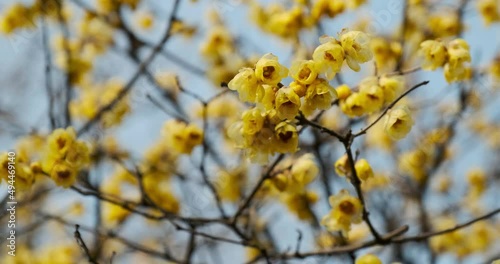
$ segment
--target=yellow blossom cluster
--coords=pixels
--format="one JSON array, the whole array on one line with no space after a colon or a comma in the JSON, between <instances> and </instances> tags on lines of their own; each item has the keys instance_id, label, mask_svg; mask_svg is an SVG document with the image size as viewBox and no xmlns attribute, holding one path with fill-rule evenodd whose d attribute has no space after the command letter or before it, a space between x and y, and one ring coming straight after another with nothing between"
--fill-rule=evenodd
<instances>
[{"instance_id":1,"label":"yellow blossom cluster","mask_svg":"<svg viewBox=\"0 0 500 264\"><path fill-rule=\"evenodd\" d=\"M346 238L348 235L348 233L351 229L351 224L357 224L361 223L362 219L362 212L363 208L361 203L359 199L355 197L351 196L347 190L343 189L336 195L331 196L329 199L330 204L332 207L331 211L325 216L321 219L321 224L326 227L328 231L340 231Z\"/></svg>"},{"instance_id":2,"label":"yellow blossom cluster","mask_svg":"<svg viewBox=\"0 0 500 264\"><path fill-rule=\"evenodd\" d=\"M462 258L475 253L482 253L489 249L493 242L495 237L498 236L498 230L490 222L482 221L474 224L471 228L459 230L431 238L430 243L432 250L437 253L454 253L457 257ZM438 218L434 224L435 228L438 230L452 228L458 223L453 217L445 217L443 218Z\"/></svg>"},{"instance_id":3,"label":"yellow blossom cluster","mask_svg":"<svg viewBox=\"0 0 500 264\"><path fill-rule=\"evenodd\" d=\"M41 163L44 173L48 174L57 185L67 188L71 186L76 181L79 171L89 164L90 160L90 155L88 145L83 141L77 140L75 130L71 127L64 129L55 129L48 137L45 152Z\"/></svg>"},{"instance_id":4,"label":"yellow blossom cluster","mask_svg":"<svg viewBox=\"0 0 500 264\"><path fill-rule=\"evenodd\" d=\"M397 41L393 41L382 37L377 37L371 39L370 45L377 68L380 73L386 73L391 71L395 68L397 64L400 59L402 52L402 48L401 43Z\"/></svg>"},{"instance_id":5,"label":"yellow blossom cluster","mask_svg":"<svg viewBox=\"0 0 500 264\"><path fill-rule=\"evenodd\" d=\"M366 181L369 179L374 177L374 173L370 165L366 159L360 159L355 162L354 166L356 173L357 177L362 181ZM348 158L347 154L345 154L334 163L334 167L337 174L342 177L348 177L348 178L352 177L352 168Z\"/></svg>"},{"instance_id":6,"label":"yellow blossom cluster","mask_svg":"<svg viewBox=\"0 0 500 264\"><path fill-rule=\"evenodd\" d=\"M215 86L219 87L223 83L229 82L233 76L237 73L239 69L247 65L247 61L239 54L236 45L236 41L218 16L214 12L211 18L213 25L201 45L200 50L202 57L208 64L207 71L208 76Z\"/></svg>"},{"instance_id":7,"label":"yellow blossom cluster","mask_svg":"<svg viewBox=\"0 0 500 264\"><path fill-rule=\"evenodd\" d=\"M281 4L273 3L265 7L256 2L251 2L250 13L252 19L264 32L268 32L284 39L297 40L300 32L303 29L311 28L318 23L321 18L325 16L332 18L342 13L348 8L354 9L365 3L365 0L348 1L344 0L316 0L302 3L298 3L288 8Z\"/></svg>"},{"instance_id":8,"label":"yellow blossom cluster","mask_svg":"<svg viewBox=\"0 0 500 264\"><path fill-rule=\"evenodd\" d=\"M6 9L4 13L0 15L0 33L11 34L18 29L35 28L37 20L40 16L45 16L52 19L60 20L59 13L60 13L62 19L67 20L69 16L68 10L64 8L61 9L61 4L55 0L36 0L30 5L17 2Z\"/></svg>"},{"instance_id":9,"label":"yellow blossom cluster","mask_svg":"<svg viewBox=\"0 0 500 264\"><path fill-rule=\"evenodd\" d=\"M88 120L94 118L102 108L111 103L123 89L124 85L122 81L118 79L110 79L103 83L84 85L80 91L80 97L70 102L70 111L72 115L78 118L82 118ZM127 96L119 101L111 110L105 112L100 119L101 124L105 128L116 126L122 123L123 119L130 111L129 97Z\"/></svg>"},{"instance_id":10,"label":"yellow blossom cluster","mask_svg":"<svg viewBox=\"0 0 500 264\"><path fill-rule=\"evenodd\" d=\"M266 111L256 107L245 111L242 115L242 120L234 123L229 127L228 132L229 137L235 142L237 147L244 149L246 154L249 159L255 162L264 163L268 161L268 156L277 153L295 153L298 149L298 133L295 123L281 120L278 116L276 110L270 110Z\"/></svg>"},{"instance_id":11,"label":"yellow blossom cluster","mask_svg":"<svg viewBox=\"0 0 500 264\"><path fill-rule=\"evenodd\" d=\"M216 188L221 200L231 202L237 202L242 196L247 177L245 167L242 166L234 170L228 171L220 171L217 177L215 184Z\"/></svg>"},{"instance_id":12,"label":"yellow blossom cluster","mask_svg":"<svg viewBox=\"0 0 500 264\"><path fill-rule=\"evenodd\" d=\"M444 76L449 83L462 81L470 79L471 75L471 70L470 66L471 58L469 48L469 46L465 40L461 39L456 39L446 44L439 40L427 40L421 43L420 46L419 54L423 59L422 69L427 70L434 70L440 67L444 67Z\"/></svg>"},{"instance_id":13,"label":"yellow blossom cluster","mask_svg":"<svg viewBox=\"0 0 500 264\"><path fill-rule=\"evenodd\" d=\"M380 77L367 77L360 82L358 91L354 92L346 85L339 86L336 91L339 95L339 103L342 111L348 116L353 117L376 112L381 110L383 106L393 101L402 91L405 85L405 81L403 77L399 76L393 76L389 77L384 76Z\"/></svg>"},{"instance_id":14,"label":"yellow blossom cluster","mask_svg":"<svg viewBox=\"0 0 500 264\"><path fill-rule=\"evenodd\" d=\"M117 11L121 6L126 6L131 8L132 9L136 9L139 4L140 4L141 0L97 0L97 10L102 13L106 14L108 13Z\"/></svg>"},{"instance_id":15,"label":"yellow blossom cluster","mask_svg":"<svg viewBox=\"0 0 500 264\"><path fill-rule=\"evenodd\" d=\"M177 153L184 154L190 154L195 147L203 142L203 131L194 124L186 124L185 122L177 120L170 120L165 123L162 132L163 136L167 145L174 149Z\"/></svg>"}]
</instances>

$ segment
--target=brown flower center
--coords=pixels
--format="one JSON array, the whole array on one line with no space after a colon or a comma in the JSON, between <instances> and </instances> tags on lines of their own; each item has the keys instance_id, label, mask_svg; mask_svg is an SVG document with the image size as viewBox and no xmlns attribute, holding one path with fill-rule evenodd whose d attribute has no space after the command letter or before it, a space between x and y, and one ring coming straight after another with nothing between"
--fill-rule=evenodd
<instances>
[{"instance_id":1,"label":"brown flower center","mask_svg":"<svg viewBox=\"0 0 500 264\"><path fill-rule=\"evenodd\" d=\"M272 66L265 66L263 69L263 76L266 78L270 78L275 71L275 68Z\"/></svg>"},{"instance_id":2,"label":"brown flower center","mask_svg":"<svg viewBox=\"0 0 500 264\"><path fill-rule=\"evenodd\" d=\"M355 213L355 208L354 204L349 201L344 201L340 203L339 206L340 211L346 214L351 215Z\"/></svg>"}]
</instances>

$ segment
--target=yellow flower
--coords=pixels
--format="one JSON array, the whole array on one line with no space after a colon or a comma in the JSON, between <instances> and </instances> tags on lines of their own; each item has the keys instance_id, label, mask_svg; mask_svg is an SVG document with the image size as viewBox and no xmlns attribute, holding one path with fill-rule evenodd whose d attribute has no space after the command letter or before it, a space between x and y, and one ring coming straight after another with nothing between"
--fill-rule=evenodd
<instances>
[{"instance_id":1,"label":"yellow flower","mask_svg":"<svg viewBox=\"0 0 500 264\"><path fill-rule=\"evenodd\" d=\"M358 117L366 113L367 109L366 108L366 97L361 95L360 93L355 92L348 96L345 100L340 102L340 106L343 113L351 117L358 116Z\"/></svg>"},{"instance_id":2,"label":"yellow flower","mask_svg":"<svg viewBox=\"0 0 500 264\"><path fill-rule=\"evenodd\" d=\"M346 61L350 68L355 71L359 71L360 69L359 63L363 63L371 60L373 55L370 48L370 38L364 33L360 31L345 31L340 34L340 39L341 45L345 52Z\"/></svg>"},{"instance_id":3,"label":"yellow flower","mask_svg":"<svg viewBox=\"0 0 500 264\"><path fill-rule=\"evenodd\" d=\"M362 219L362 206L360 201L358 198L351 196L347 190L343 189L336 195L330 196L329 200L332 210L325 216L321 219L321 224L326 227L328 231L341 231L344 236L347 236L348 232L350 231L352 223L356 224L361 223Z\"/></svg>"},{"instance_id":4,"label":"yellow flower","mask_svg":"<svg viewBox=\"0 0 500 264\"><path fill-rule=\"evenodd\" d=\"M180 86L179 82L178 77L175 73L166 71L163 71L156 74L155 77L156 82L158 83L160 87L170 92L175 96L177 96L180 91Z\"/></svg>"},{"instance_id":5,"label":"yellow flower","mask_svg":"<svg viewBox=\"0 0 500 264\"><path fill-rule=\"evenodd\" d=\"M298 151L298 135L296 127L292 124L284 121L276 125L275 130L275 135L277 139L276 144L276 151L282 153L292 153Z\"/></svg>"},{"instance_id":6,"label":"yellow flower","mask_svg":"<svg viewBox=\"0 0 500 264\"><path fill-rule=\"evenodd\" d=\"M300 97L302 97L306 95L307 90L307 86L296 81L294 81L290 83L289 87L292 88L295 93Z\"/></svg>"},{"instance_id":7,"label":"yellow flower","mask_svg":"<svg viewBox=\"0 0 500 264\"><path fill-rule=\"evenodd\" d=\"M404 138L410 132L412 125L413 127L414 122L409 109L405 106L389 110L389 112L385 118L385 124L384 124L386 132L392 139L397 140Z\"/></svg>"},{"instance_id":8,"label":"yellow flower","mask_svg":"<svg viewBox=\"0 0 500 264\"><path fill-rule=\"evenodd\" d=\"M422 69L427 70L434 70L438 68L443 66L447 60L447 50L445 46L441 41L431 40L426 40L420 44L419 54L423 59Z\"/></svg>"},{"instance_id":9,"label":"yellow flower","mask_svg":"<svg viewBox=\"0 0 500 264\"><path fill-rule=\"evenodd\" d=\"M456 39L448 44L448 62L445 66L445 76L448 82L459 81L465 80L470 78L470 69L467 64L471 62L471 55L470 57L469 47L465 40L461 39Z\"/></svg>"},{"instance_id":10,"label":"yellow flower","mask_svg":"<svg viewBox=\"0 0 500 264\"><path fill-rule=\"evenodd\" d=\"M180 204L176 197L172 193L171 188L169 182L166 181L153 176L143 178L144 184L144 189L148 196L152 201L156 205L162 209L172 213L177 214L180 210Z\"/></svg>"},{"instance_id":11,"label":"yellow flower","mask_svg":"<svg viewBox=\"0 0 500 264\"><path fill-rule=\"evenodd\" d=\"M498 1L494 0L480 0L478 1L477 2L477 7L479 12L482 16L485 24L489 25L494 22L496 22L500 20L499 6Z\"/></svg>"},{"instance_id":12,"label":"yellow flower","mask_svg":"<svg viewBox=\"0 0 500 264\"><path fill-rule=\"evenodd\" d=\"M469 171L467 175L467 181L470 186L470 195L472 195L472 197L478 197L483 193L487 186L487 179L486 175L483 170L479 169L474 169L470 171Z\"/></svg>"},{"instance_id":13,"label":"yellow flower","mask_svg":"<svg viewBox=\"0 0 500 264\"><path fill-rule=\"evenodd\" d=\"M263 126L265 118L263 113L262 113L260 109L256 108L251 109L247 110L242 114L243 127L243 131L241 131L245 134L251 135L255 134L261 130Z\"/></svg>"},{"instance_id":14,"label":"yellow flower","mask_svg":"<svg viewBox=\"0 0 500 264\"><path fill-rule=\"evenodd\" d=\"M258 94L263 94L263 87L257 83L260 81L257 78L255 73L253 69L249 68L243 68L228 84L229 89L238 91L240 100L247 102L258 102Z\"/></svg>"},{"instance_id":15,"label":"yellow flower","mask_svg":"<svg viewBox=\"0 0 500 264\"><path fill-rule=\"evenodd\" d=\"M15 166L15 182L14 184L16 188L20 191L25 191L30 189L33 184L35 179L34 174L28 164L18 162Z\"/></svg>"},{"instance_id":16,"label":"yellow flower","mask_svg":"<svg viewBox=\"0 0 500 264\"><path fill-rule=\"evenodd\" d=\"M305 154L295 161L292 167L291 172L292 178L295 182L300 183L300 185L304 187L311 182L317 177L319 170L315 162L314 162L312 154Z\"/></svg>"},{"instance_id":17,"label":"yellow flower","mask_svg":"<svg viewBox=\"0 0 500 264\"><path fill-rule=\"evenodd\" d=\"M311 10L311 16L312 22L317 23L321 17L322 15L326 15L331 18L332 18L341 13L345 10L345 2L341 0L317 0L316 2L315 0Z\"/></svg>"},{"instance_id":18,"label":"yellow flower","mask_svg":"<svg viewBox=\"0 0 500 264\"><path fill-rule=\"evenodd\" d=\"M10 34L16 30L20 28L33 27L35 26L34 21L36 21L36 17L37 15L31 7L24 5L20 3L15 3L7 9L5 11L0 17L0 32L6 34Z\"/></svg>"},{"instance_id":19,"label":"yellow flower","mask_svg":"<svg viewBox=\"0 0 500 264\"><path fill-rule=\"evenodd\" d=\"M203 141L203 131L194 124L187 124L181 121L175 120L170 120L165 123L163 130L163 134L168 145L178 152L184 154L190 154L195 146L200 145Z\"/></svg>"},{"instance_id":20,"label":"yellow flower","mask_svg":"<svg viewBox=\"0 0 500 264\"><path fill-rule=\"evenodd\" d=\"M399 159L399 170L404 173L412 177L419 183L423 182L426 178L427 174L427 169L429 162L432 158L431 154L428 150L424 149L416 149L411 151L403 153Z\"/></svg>"},{"instance_id":21,"label":"yellow flower","mask_svg":"<svg viewBox=\"0 0 500 264\"><path fill-rule=\"evenodd\" d=\"M316 79L312 84L308 85L305 97L304 98L304 102L301 108L305 115L310 115L313 111L317 109L326 110L330 108L333 100L337 98L337 93L335 89L329 85L328 81L321 79Z\"/></svg>"},{"instance_id":22,"label":"yellow flower","mask_svg":"<svg viewBox=\"0 0 500 264\"><path fill-rule=\"evenodd\" d=\"M394 76L390 77L382 76L379 80L379 85L382 89L384 94L384 102L385 104L390 103L399 95L405 86L405 81L404 77L400 76Z\"/></svg>"},{"instance_id":23,"label":"yellow flower","mask_svg":"<svg viewBox=\"0 0 500 264\"><path fill-rule=\"evenodd\" d=\"M52 178L57 185L66 188L70 187L76 180L77 174L77 172L74 167L72 167L69 163L64 161L60 161L60 162L55 163L50 173L51 178Z\"/></svg>"},{"instance_id":24,"label":"yellow flower","mask_svg":"<svg viewBox=\"0 0 500 264\"><path fill-rule=\"evenodd\" d=\"M140 28L144 30L148 30L151 29L154 23L154 19L153 14L149 12L141 11L142 12L138 12L135 17L136 23L139 27Z\"/></svg>"},{"instance_id":25,"label":"yellow flower","mask_svg":"<svg viewBox=\"0 0 500 264\"><path fill-rule=\"evenodd\" d=\"M362 256L361 256L356 259L355 264L383 264L381 260L375 255L371 254L366 254Z\"/></svg>"},{"instance_id":26,"label":"yellow flower","mask_svg":"<svg viewBox=\"0 0 500 264\"><path fill-rule=\"evenodd\" d=\"M365 181L370 178L374 177L374 174L372 169L370 165L366 159L359 159L355 164L355 168L357 175L360 180Z\"/></svg>"},{"instance_id":27,"label":"yellow flower","mask_svg":"<svg viewBox=\"0 0 500 264\"><path fill-rule=\"evenodd\" d=\"M345 84L343 84L336 88L336 90L338 97L339 100L344 100L352 94L351 90L349 86Z\"/></svg>"},{"instance_id":28,"label":"yellow flower","mask_svg":"<svg viewBox=\"0 0 500 264\"><path fill-rule=\"evenodd\" d=\"M239 168L232 171L220 171L216 180L216 185L217 191L221 199L225 201L233 202L237 202L241 197L243 188L246 181L246 172L245 168Z\"/></svg>"},{"instance_id":29,"label":"yellow flower","mask_svg":"<svg viewBox=\"0 0 500 264\"><path fill-rule=\"evenodd\" d=\"M440 14L431 16L428 20L430 31L437 37L445 37L457 35L463 27L459 18L456 12L447 12Z\"/></svg>"},{"instance_id":30,"label":"yellow flower","mask_svg":"<svg viewBox=\"0 0 500 264\"><path fill-rule=\"evenodd\" d=\"M288 88L282 88L278 90L275 101L277 114L280 119L285 119L294 120L295 116L298 114L301 104L299 96L295 92L292 88L286 87Z\"/></svg>"},{"instance_id":31,"label":"yellow flower","mask_svg":"<svg viewBox=\"0 0 500 264\"><path fill-rule=\"evenodd\" d=\"M124 221L130 214L130 211L118 205L107 202L105 202L103 207L104 219L107 222L113 224L120 223Z\"/></svg>"},{"instance_id":32,"label":"yellow flower","mask_svg":"<svg viewBox=\"0 0 500 264\"><path fill-rule=\"evenodd\" d=\"M383 73L385 72L392 71L396 65L400 58L402 52L402 48L400 42L387 40L381 37L371 39L370 47L374 55L374 57L378 70Z\"/></svg>"},{"instance_id":33,"label":"yellow flower","mask_svg":"<svg viewBox=\"0 0 500 264\"><path fill-rule=\"evenodd\" d=\"M307 192L287 194L284 194L282 198L288 209L291 212L295 215L301 220L310 220L314 218L311 212L310 205L315 203L318 199L318 194L311 191L307 191Z\"/></svg>"},{"instance_id":34,"label":"yellow flower","mask_svg":"<svg viewBox=\"0 0 500 264\"><path fill-rule=\"evenodd\" d=\"M348 176L351 172L352 171L348 158L347 154L344 154L343 156L336 161L334 165L336 173L340 176Z\"/></svg>"},{"instance_id":35,"label":"yellow flower","mask_svg":"<svg viewBox=\"0 0 500 264\"><path fill-rule=\"evenodd\" d=\"M65 157L68 152L71 148L76 140L76 133L73 127L69 127L65 129L59 128L55 130L49 135L47 139L48 147L50 152L55 154L55 156L60 157Z\"/></svg>"},{"instance_id":36,"label":"yellow flower","mask_svg":"<svg viewBox=\"0 0 500 264\"><path fill-rule=\"evenodd\" d=\"M333 79L333 78L340 70L344 60L344 51L338 41L332 38L321 38L320 40L323 44L319 45L313 52L313 59L321 73L325 73L326 78L329 80Z\"/></svg>"},{"instance_id":37,"label":"yellow flower","mask_svg":"<svg viewBox=\"0 0 500 264\"><path fill-rule=\"evenodd\" d=\"M290 74L294 79L296 81L302 84L311 84L317 77L319 73L316 65L315 61L311 60L300 60L298 61L294 61L290 69Z\"/></svg>"},{"instance_id":38,"label":"yellow flower","mask_svg":"<svg viewBox=\"0 0 500 264\"><path fill-rule=\"evenodd\" d=\"M258 80L265 84L272 85L276 85L284 78L288 75L288 69L279 63L277 57L270 53L266 54L256 63L255 74Z\"/></svg>"},{"instance_id":39,"label":"yellow flower","mask_svg":"<svg viewBox=\"0 0 500 264\"><path fill-rule=\"evenodd\" d=\"M364 98L363 100L365 103L365 113L371 113L377 111L381 109L385 101L383 89L378 85L378 77L368 77L361 81L359 90L359 94Z\"/></svg>"},{"instance_id":40,"label":"yellow flower","mask_svg":"<svg viewBox=\"0 0 500 264\"><path fill-rule=\"evenodd\" d=\"M490 72L493 77L496 81L500 81L500 57L496 57L493 61L489 69Z\"/></svg>"}]
</instances>

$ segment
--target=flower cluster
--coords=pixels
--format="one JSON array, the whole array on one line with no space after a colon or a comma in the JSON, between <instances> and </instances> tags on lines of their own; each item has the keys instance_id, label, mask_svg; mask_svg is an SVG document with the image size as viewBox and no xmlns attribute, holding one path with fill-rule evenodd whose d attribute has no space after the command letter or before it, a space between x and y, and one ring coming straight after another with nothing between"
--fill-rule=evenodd
<instances>
[{"instance_id":1,"label":"flower cluster","mask_svg":"<svg viewBox=\"0 0 500 264\"><path fill-rule=\"evenodd\" d=\"M242 115L242 120L232 124L228 131L230 138L236 143L237 147L244 149L249 159L255 162L264 163L268 161L268 157L276 152L281 153L292 153L298 151L298 132L295 124L286 120L284 121L279 118L276 110L270 110L266 111L256 107L245 111Z\"/></svg>"},{"instance_id":2,"label":"flower cluster","mask_svg":"<svg viewBox=\"0 0 500 264\"><path fill-rule=\"evenodd\" d=\"M75 130L71 127L64 129L56 129L48 136L46 150L41 164L43 171L51 177L56 184L65 188L70 187L76 180L79 171L86 166L87 166L90 161L89 149L86 143L80 140L77 140Z\"/></svg>"},{"instance_id":3,"label":"flower cluster","mask_svg":"<svg viewBox=\"0 0 500 264\"><path fill-rule=\"evenodd\" d=\"M70 109L72 116L83 118L88 120L94 118L103 107L111 103L123 89L123 82L117 79L111 79L106 82L101 84L87 85L82 86L80 97L70 102ZM129 97L127 96L121 100L110 110L105 112L99 120L104 128L112 127L121 124L124 118L130 111Z\"/></svg>"},{"instance_id":4,"label":"flower cluster","mask_svg":"<svg viewBox=\"0 0 500 264\"><path fill-rule=\"evenodd\" d=\"M288 8L281 4L275 3L269 5L265 7L255 2L251 2L251 6L250 10L252 19L264 32L268 32L287 40L297 40L301 30L311 28L318 23L320 19L326 16L332 18L344 12L347 8L354 9L365 3L365 0L348 1L344 0L317 0L306 3L303 1Z\"/></svg>"},{"instance_id":5,"label":"flower cluster","mask_svg":"<svg viewBox=\"0 0 500 264\"><path fill-rule=\"evenodd\" d=\"M465 40L461 39L456 39L445 45L442 41L436 40L427 40L421 43L419 53L423 60L422 68L425 70L434 70L440 67L444 67L444 74L446 79L449 83L453 82L457 82L470 79L471 73L470 63L471 61L469 46Z\"/></svg>"},{"instance_id":6,"label":"flower cluster","mask_svg":"<svg viewBox=\"0 0 500 264\"><path fill-rule=\"evenodd\" d=\"M347 116L354 117L376 112L381 110L382 107L393 101L402 91L405 85L404 77L398 76L390 76L392 77L383 76L381 77L367 77L360 82L358 91L354 92L346 85L339 86L336 91L339 95L339 101L341 109Z\"/></svg>"},{"instance_id":7,"label":"flower cluster","mask_svg":"<svg viewBox=\"0 0 500 264\"><path fill-rule=\"evenodd\" d=\"M177 152L181 154L190 154L195 147L203 142L203 131L194 124L186 124L185 122L177 120L169 120L164 125L162 133L167 145L173 148Z\"/></svg>"}]
</instances>

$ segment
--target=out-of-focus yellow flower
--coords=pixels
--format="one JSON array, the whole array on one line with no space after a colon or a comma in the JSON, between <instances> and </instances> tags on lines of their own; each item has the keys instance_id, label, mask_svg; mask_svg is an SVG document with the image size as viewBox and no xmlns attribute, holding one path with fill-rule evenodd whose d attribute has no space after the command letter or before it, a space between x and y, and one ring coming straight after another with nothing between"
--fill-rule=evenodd
<instances>
[{"instance_id":1,"label":"out-of-focus yellow flower","mask_svg":"<svg viewBox=\"0 0 500 264\"><path fill-rule=\"evenodd\" d=\"M402 52L402 48L400 42L387 40L381 37L376 37L371 40L370 47L374 55L374 59L376 63L378 71L382 73L385 73L393 70L397 64L400 58Z\"/></svg>"},{"instance_id":2,"label":"out-of-focus yellow flower","mask_svg":"<svg viewBox=\"0 0 500 264\"><path fill-rule=\"evenodd\" d=\"M314 180L317 176L319 170L316 164L313 159L313 156L310 154L305 154L295 161L292 167L291 172L292 179L296 182L303 186L305 186Z\"/></svg>"},{"instance_id":3,"label":"out-of-focus yellow flower","mask_svg":"<svg viewBox=\"0 0 500 264\"><path fill-rule=\"evenodd\" d=\"M283 119L294 120L295 116L298 114L301 104L299 96L295 92L292 88L287 87L287 88L280 88L276 94L275 104L277 114L279 118Z\"/></svg>"},{"instance_id":4,"label":"out-of-focus yellow flower","mask_svg":"<svg viewBox=\"0 0 500 264\"><path fill-rule=\"evenodd\" d=\"M487 179L486 175L484 171L480 169L473 169L467 173L467 181L469 185L469 194L470 194L472 198L476 198L480 196L483 193L487 186Z\"/></svg>"},{"instance_id":5,"label":"out-of-focus yellow flower","mask_svg":"<svg viewBox=\"0 0 500 264\"><path fill-rule=\"evenodd\" d=\"M436 38L452 36L456 35L462 30L463 26L456 12L448 12L440 14L432 15L428 20L430 30Z\"/></svg>"},{"instance_id":6,"label":"out-of-focus yellow flower","mask_svg":"<svg viewBox=\"0 0 500 264\"><path fill-rule=\"evenodd\" d=\"M385 130L389 136L395 140L399 140L405 137L410 131L414 123L413 119L409 110L408 107L404 106L403 107L399 107L388 111L390 112L386 116L384 126L385 126Z\"/></svg>"},{"instance_id":7,"label":"out-of-focus yellow flower","mask_svg":"<svg viewBox=\"0 0 500 264\"><path fill-rule=\"evenodd\" d=\"M320 18L324 15L329 16L327 17L332 18L345 11L345 2L342 0L317 0L316 2L315 0L311 9L311 22L315 24L316 23L320 20Z\"/></svg>"},{"instance_id":8,"label":"out-of-focus yellow flower","mask_svg":"<svg viewBox=\"0 0 500 264\"><path fill-rule=\"evenodd\" d=\"M123 222L130 214L130 211L118 205L107 202L106 201L103 205L104 220L108 223L112 224L111 225Z\"/></svg>"},{"instance_id":9,"label":"out-of-focus yellow flower","mask_svg":"<svg viewBox=\"0 0 500 264\"><path fill-rule=\"evenodd\" d=\"M220 171L216 180L216 184L215 185L217 189L219 195L222 200L232 202L236 202L241 197L243 188L246 181L246 172L245 168L240 168L230 171Z\"/></svg>"},{"instance_id":10,"label":"out-of-focus yellow flower","mask_svg":"<svg viewBox=\"0 0 500 264\"><path fill-rule=\"evenodd\" d=\"M30 27L35 27L35 20L36 14L32 8L28 6L24 5L20 3L15 3L7 9L4 12L0 17L0 32L5 34L9 34L13 33L16 29Z\"/></svg>"},{"instance_id":11,"label":"out-of-focus yellow flower","mask_svg":"<svg viewBox=\"0 0 500 264\"><path fill-rule=\"evenodd\" d=\"M423 182L426 178L427 174L427 168L432 157L428 150L424 149L416 149L411 151L403 153L399 159L399 167L400 171L411 176L419 183Z\"/></svg>"},{"instance_id":12,"label":"out-of-focus yellow flower","mask_svg":"<svg viewBox=\"0 0 500 264\"><path fill-rule=\"evenodd\" d=\"M443 66L446 62L448 57L447 50L445 46L441 41L433 40L426 40L420 44L419 54L424 60L422 65L422 69L427 70L434 70L438 68Z\"/></svg>"},{"instance_id":13,"label":"out-of-focus yellow flower","mask_svg":"<svg viewBox=\"0 0 500 264\"><path fill-rule=\"evenodd\" d=\"M173 194L169 182L163 179L153 176L143 178L144 191L155 205L159 207L163 210L176 214L180 211L180 204L176 197Z\"/></svg>"},{"instance_id":14,"label":"out-of-focus yellow flower","mask_svg":"<svg viewBox=\"0 0 500 264\"><path fill-rule=\"evenodd\" d=\"M194 124L187 124L181 121L175 120L170 120L165 123L162 132L167 144L180 153L185 154L190 154L195 147L203 142L203 131Z\"/></svg>"},{"instance_id":15,"label":"out-of-focus yellow flower","mask_svg":"<svg viewBox=\"0 0 500 264\"><path fill-rule=\"evenodd\" d=\"M362 99L365 103L364 109L366 113L372 113L380 110L383 105L385 100L384 95L384 90L379 86L377 77L368 77L361 81L359 88L359 94L364 98Z\"/></svg>"},{"instance_id":16,"label":"out-of-focus yellow flower","mask_svg":"<svg viewBox=\"0 0 500 264\"><path fill-rule=\"evenodd\" d=\"M399 95L405 86L405 80L403 76L393 76L389 77L383 76L379 79L379 85L382 89L384 94L384 102L385 104L390 103Z\"/></svg>"},{"instance_id":17,"label":"out-of-focus yellow flower","mask_svg":"<svg viewBox=\"0 0 500 264\"><path fill-rule=\"evenodd\" d=\"M345 31L340 34L340 41L341 45L345 52L346 61L350 68L355 71L359 71L360 69L359 63L363 63L368 61L372 59L373 55L370 48L370 38L364 32L358 31Z\"/></svg>"},{"instance_id":18,"label":"out-of-focus yellow flower","mask_svg":"<svg viewBox=\"0 0 500 264\"><path fill-rule=\"evenodd\" d=\"M347 190L341 190L338 194L330 197L329 200L332 209L327 215L322 218L321 223L323 225L327 228L328 231L341 231L344 236L348 236L347 235L351 228L352 223L356 224L361 223L362 219L362 207L361 203L358 198L356 198L350 195Z\"/></svg>"},{"instance_id":19,"label":"out-of-focus yellow flower","mask_svg":"<svg viewBox=\"0 0 500 264\"><path fill-rule=\"evenodd\" d=\"M76 140L76 133L72 127L68 127L67 129L56 129L47 137L47 145L42 162L42 168L45 173L49 174L56 184L66 188L70 186L75 182L78 171L90 163L90 154L87 145L82 141Z\"/></svg>"},{"instance_id":20,"label":"out-of-focus yellow flower","mask_svg":"<svg viewBox=\"0 0 500 264\"><path fill-rule=\"evenodd\" d=\"M365 181L369 179L370 178L374 177L374 174L372 169L370 165L366 159L359 159L355 164L355 168L357 175L360 180Z\"/></svg>"},{"instance_id":21,"label":"out-of-focus yellow flower","mask_svg":"<svg viewBox=\"0 0 500 264\"><path fill-rule=\"evenodd\" d=\"M270 53L266 54L256 63L255 74L258 80L265 84L272 85L276 85L284 78L288 75L288 69L279 63L277 57Z\"/></svg>"},{"instance_id":22,"label":"out-of-focus yellow flower","mask_svg":"<svg viewBox=\"0 0 500 264\"><path fill-rule=\"evenodd\" d=\"M77 175L77 171L68 163L64 161L60 161L60 162L55 163L50 173L51 178L53 179L56 184L65 188L67 188L71 186L76 180Z\"/></svg>"},{"instance_id":23,"label":"out-of-focus yellow flower","mask_svg":"<svg viewBox=\"0 0 500 264\"><path fill-rule=\"evenodd\" d=\"M470 66L467 64L471 62L471 58L468 44L462 39L456 39L448 44L448 62L445 66L444 70L445 72L445 76L448 82L460 81L465 80L470 78Z\"/></svg>"},{"instance_id":24,"label":"out-of-focus yellow flower","mask_svg":"<svg viewBox=\"0 0 500 264\"><path fill-rule=\"evenodd\" d=\"M170 92L175 96L177 96L180 91L180 86L179 82L178 77L175 73L167 71L163 71L156 74L155 77L156 82L158 83L160 87Z\"/></svg>"},{"instance_id":25,"label":"out-of-focus yellow flower","mask_svg":"<svg viewBox=\"0 0 500 264\"><path fill-rule=\"evenodd\" d=\"M382 262L376 255L370 254L366 254L362 256L361 256L356 259L355 264L382 264Z\"/></svg>"},{"instance_id":26,"label":"out-of-focus yellow flower","mask_svg":"<svg viewBox=\"0 0 500 264\"><path fill-rule=\"evenodd\" d=\"M351 90L349 86L345 84L342 84L336 88L336 90L338 97L339 100L344 100L352 94Z\"/></svg>"},{"instance_id":27,"label":"out-of-focus yellow flower","mask_svg":"<svg viewBox=\"0 0 500 264\"><path fill-rule=\"evenodd\" d=\"M140 29L147 30L151 29L153 27L154 23L154 17L152 13L150 12L144 11L140 11L135 14L135 21L137 25Z\"/></svg>"},{"instance_id":28,"label":"out-of-focus yellow flower","mask_svg":"<svg viewBox=\"0 0 500 264\"><path fill-rule=\"evenodd\" d=\"M289 72L290 74L294 79L296 81L300 83L305 85L310 84L315 80L319 73L318 68L317 70L316 62L312 60L299 60L293 62Z\"/></svg>"},{"instance_id":29,"label":"out-of-focus yellow flower","mask_svg":"<svg viewBox=\"0 0 500 264\"><path fill-rule=\"evenodd\" d=\"M300 193L295 193L289 194L287 193L283 194L282 199L286 205L289 211L295 215L301 220L312 220L313 216L311 212L310 205L316 203L319 197L317 193L310 191Z\"/></svg>"},{"instance_id":30,"label":"out-of-focus yellow flower","mask_svg":"<svg viewBox=\"0 0 500 264\"><path fill-rule=\"evenodd\" d=\"M340 176L349 176L352 171L347 154L345 154L335 162L334 166L336 173Z\"/></svg>"},{"instance_id":31,"label":"out-of-focus yellow flower","mask_svg":"<svg viewBox=\"0 0 500 264\"><path fill-rule=\"evenodd\" d=\"M494 0L481 0L477 1L477 7L480 14L482 15L484 22L487 26L494 22L496 22L500 20L500 16L499 5L498 1Z\"/></svg>"},{"instance_id":32,"label":"out-of-focus yellow flower","mask_svg":"<svg viewBox=\"0 0 500 264\"><path fill-rule=\"evenodd\" d=\"M325 73L326 78L331 81L340 70L344 60L344 50L338 41L333 38L329 37L324 37L319 40L324 44L319 45L314 51L312 57L318 68L321 73Z\"/></svg>"}]
</instances>

